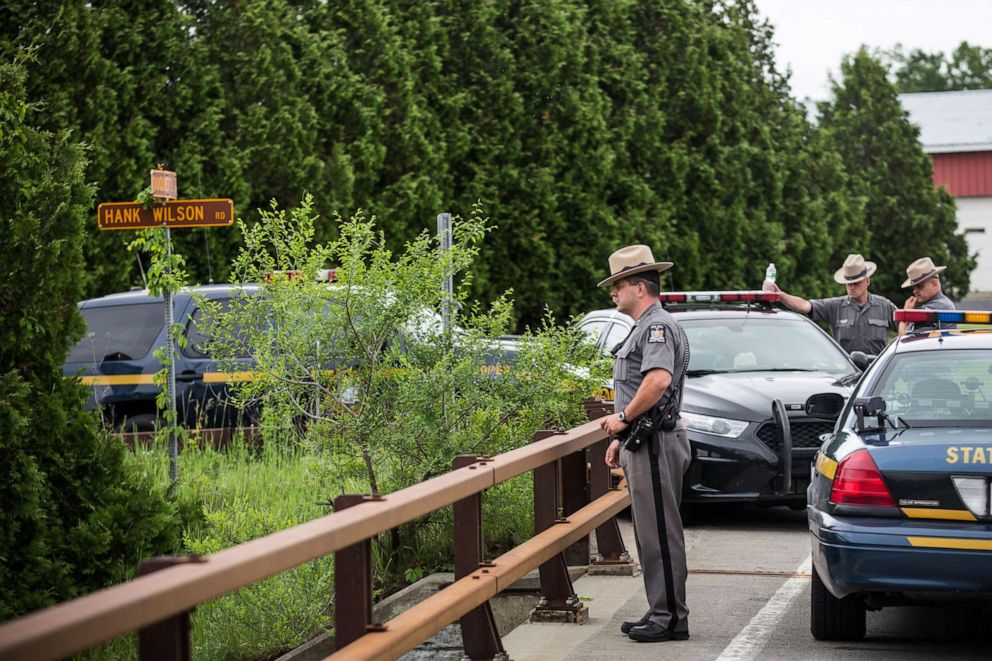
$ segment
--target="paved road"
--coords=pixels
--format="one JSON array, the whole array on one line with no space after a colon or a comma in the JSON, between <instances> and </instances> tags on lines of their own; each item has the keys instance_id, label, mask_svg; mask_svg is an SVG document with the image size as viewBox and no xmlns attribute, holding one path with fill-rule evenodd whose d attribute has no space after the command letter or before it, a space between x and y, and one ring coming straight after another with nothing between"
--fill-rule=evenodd
<instances>
[{"instance_id":1,"label":"paved road","mask_svg":"<svg viewBox=\"0 0 992 661\"><path fill-rule=\"evenodd\" d=\"M620 622L639 618L645 609L642 578L586 576L575 582L575 589L588 605L591 620L583 625L531 624L520 626L503 639L513 661L680 659L910 659L971 659L992 657L992 610L973 608L895 608L868 614L868 637L858 643L826 643L815 641L809 633L809 544L805 513L781 508L763 509L736 507L707 513L686 532L690 574L688 588L691 638L687 641L646 644L635 643L619 632ZM626 538L632 534L628 525L622 526ZM628 547L633 552L633 540L628 538Z\"/></svg>"}]
</instances>

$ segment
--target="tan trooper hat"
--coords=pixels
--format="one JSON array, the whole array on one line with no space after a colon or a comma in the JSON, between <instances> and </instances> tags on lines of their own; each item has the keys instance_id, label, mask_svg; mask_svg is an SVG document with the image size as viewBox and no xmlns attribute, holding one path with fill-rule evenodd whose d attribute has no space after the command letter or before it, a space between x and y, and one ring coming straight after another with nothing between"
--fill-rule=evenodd
<instances>
[{"instance_id":1,"label":"tan trooper hat","mask_svg":"<svg viewBox=\"0 0 992 661\"><path fill-rule=\"evenodd\" d=\"M902 283L901 287L904 288L912 287L928 279L936 276L945 270L947 266L936 266L930 257L925 257L916 260L906 268L908 279Z\"/></svg>"},{"instance_id":2,"label":"tan trooper hat","mask_svg":"<svg viewBox=\"0 0 992 661\"><path fill-rule=\"evenodd\" d=\"M835 272L834 277L835 281L840 284L851 284L859 282L872 276L877 269L876 263L870 261L866 261L861 254L849 254L846 259L841 269Z\"/></svg>"},{"instance_id":3,"label":"tan trooper hat","mask_svg":"<svg viewBox=\"0 0 992 661\"><path fill-rule=\"evenodd\" d=\"M653 271L661 272L669 269L673 266L673 262L655 262L651 249L644 245L632 245L618 250L609 257L611 276L598 283L599 287L608 286L619 280L642 272Z\"/></svg>"}]
</instances>

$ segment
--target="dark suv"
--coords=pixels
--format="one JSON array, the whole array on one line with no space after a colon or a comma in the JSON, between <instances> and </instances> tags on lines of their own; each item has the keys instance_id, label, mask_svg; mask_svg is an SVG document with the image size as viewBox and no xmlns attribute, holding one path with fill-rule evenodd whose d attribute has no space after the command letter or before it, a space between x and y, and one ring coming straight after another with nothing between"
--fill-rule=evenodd
<instances>
[{"instance_id":1,"label":"dark suv","mask_svg":"<svg viewBox=\"0 0 992 661\"><path fill-rule=\"evenodd\" d=\"M83 338L71 348L62 371L67 376L78 376L92 391L89 406L100 410L106 422L115 428L142 431L154 429L158 423L156 399L162 389L154 384L154 375L163 369L155 350L166 345L167 337L164 321L164 298L150 296L146 289L110 295L80 302L79 307L88 328ZM223 309L233 296L255 294L258 286L210 285L184 290L174 296L174 320L184 328L185 347L176 346L176 389L179 420L190 427L230 427L250 422L251 411L242 412L231 404L228 389L230 383L244 377L251 368L250 359L244 358L244 370L223 370L205 351L205 338L196 326L202 310L196 304L200 297L219 302Z\"/></svg>"}]
</instances>

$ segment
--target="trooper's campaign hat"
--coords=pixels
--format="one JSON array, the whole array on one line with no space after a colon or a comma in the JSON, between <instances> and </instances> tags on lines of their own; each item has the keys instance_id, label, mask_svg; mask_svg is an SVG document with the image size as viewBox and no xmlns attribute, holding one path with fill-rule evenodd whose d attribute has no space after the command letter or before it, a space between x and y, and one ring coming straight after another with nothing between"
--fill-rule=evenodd
<instances>
[{"instance_id":1,"label":"trooper's campaign hat","mask_svg":"<svg viewBox=\"0 0 992 661\"><path fill-rule=\"evenodd\" d=\"M636 274L651 271L661 272L669 269L673 266L673 262L655 262L651 249L645 245L632 245L618 250L609 257L609 262L611 273L609 277L598 283L599 287L610 286L617 281Z\"/></svg>"},{"instance_id":2,"label":"trooper's campaign hat","mask_svg":"<svg viewBox=\"0 0 992 661\"><path fill-rule=\"evenodd\" d=\"M856 283L871 277L877 269L876 263L870 261L866 261L861 254L849 254L846 259L841 269L837 270L834 275L835 281L840 284L851 284Z\"/></svg>"},{"instance_id":3,"label":"trooper's campaign hat","mask_svg":"<svg viewBox=\"0 0 992 661\"><path fill-rule=\"evenodd\" d=\"M905 288L917 285L928 279L936 276L945 270L947 266L936 266L930 257L925 257L916 260L906 268L908 279L902 283L901 287Z\"/></svg>"}]
</instances>

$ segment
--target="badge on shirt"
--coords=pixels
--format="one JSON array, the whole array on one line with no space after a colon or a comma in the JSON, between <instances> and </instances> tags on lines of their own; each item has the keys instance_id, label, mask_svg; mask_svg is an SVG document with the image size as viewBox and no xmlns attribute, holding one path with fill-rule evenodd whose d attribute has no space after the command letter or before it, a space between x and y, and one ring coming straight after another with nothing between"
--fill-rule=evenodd
<instances>
[{"instance_id":1,"label":"badge on shirt","mask_svg":"<svg viewBox=\"0 0 992 661\"><path fill-rule=\"evenodd\" d=\"M651 325L648 330L648 343L665 343L666 341L665 327L662 325Z\"/></svg>"}]
</instances>

